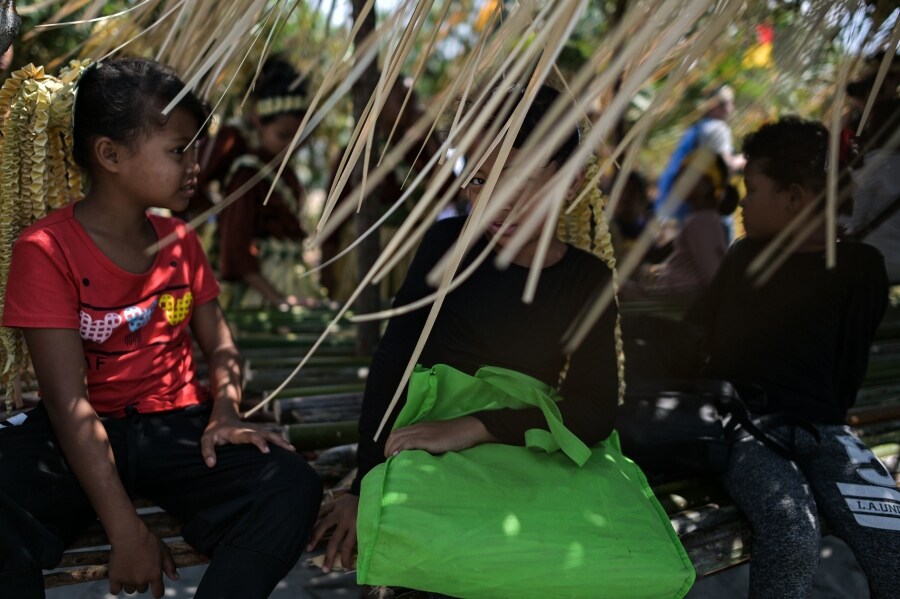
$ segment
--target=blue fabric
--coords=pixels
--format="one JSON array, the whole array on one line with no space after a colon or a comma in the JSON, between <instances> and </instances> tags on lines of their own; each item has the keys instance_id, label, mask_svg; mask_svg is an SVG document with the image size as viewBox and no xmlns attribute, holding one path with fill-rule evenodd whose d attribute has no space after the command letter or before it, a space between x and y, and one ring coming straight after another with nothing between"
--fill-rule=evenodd
<instances>
[{"instance_id":1,"label":"blue fabric","mask_svg":"<svg viewBox=\"0 0 900 599\"><path fill-rule=\"evenodd\" d=\"M654 210L658 215L672 188L682 164L686 157L699 146L701 126L706 119L704 118L692 125L683 135L658 181L657 188L657 196L654 202ZM672 215L681 222L690 212L690 207L683 203Z\"/></svg>"}]
</instances>

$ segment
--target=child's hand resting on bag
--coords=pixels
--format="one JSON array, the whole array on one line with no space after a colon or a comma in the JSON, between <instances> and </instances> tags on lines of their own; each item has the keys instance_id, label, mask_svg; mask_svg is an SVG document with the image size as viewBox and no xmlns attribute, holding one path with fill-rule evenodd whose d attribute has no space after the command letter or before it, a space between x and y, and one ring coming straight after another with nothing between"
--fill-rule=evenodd
<instances>
[{"instance_id":1,"label":"child's hand resting on bag","mask_svg":"<svg viewBox=\"0 0 900 599\"><path fill-rule=\"evenodd\" d=\"M471 416L447 420L421 423L398 429L392 432L388 437L385 448L385 457L395 455L401 451L411 449L421 449L433 454L440 454L450 451L460 451L484 443L498 442L496 438L486 429L482 422Z\"/></svg>"}]
</instances>

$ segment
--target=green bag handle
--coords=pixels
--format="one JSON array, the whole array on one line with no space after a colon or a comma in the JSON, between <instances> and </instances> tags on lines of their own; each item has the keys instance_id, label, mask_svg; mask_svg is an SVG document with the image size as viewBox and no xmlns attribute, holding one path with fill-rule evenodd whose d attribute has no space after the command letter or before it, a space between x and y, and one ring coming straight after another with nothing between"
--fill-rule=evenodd
<instances>
[{"instance_id":1,"label":"green bag handle","mask_svg":"<svg viewBox=\"0 0 900 599\"><path fill-rule=\"evenodd\" d=\"M445 364L438 364L431 368L416 367L410 380L407 402L397 419L394 429L422 421L447 419L460 417L479 411L512 408L536 407L542 411L549 430L531 429L525 432L526 448L552 453L560 450L579 467L583 466L592 454L591 449L564 425L557 402L561 398L553 388L530 376L513 370L484 365L473 377Z\"/></svg>"}]
</instances>

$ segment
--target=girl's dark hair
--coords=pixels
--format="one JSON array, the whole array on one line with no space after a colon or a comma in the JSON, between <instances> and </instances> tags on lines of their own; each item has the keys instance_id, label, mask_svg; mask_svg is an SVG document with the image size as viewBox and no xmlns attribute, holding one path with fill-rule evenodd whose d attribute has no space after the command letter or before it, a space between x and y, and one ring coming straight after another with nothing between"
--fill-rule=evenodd
<instances>
[{"instance_id":1,"label":"girl's dark hair","mask_svg":"<svg viewBox=\"0 0 900 599\"><path fill-rule=\"evenodd\" d=\"M722 155L717 153L715 157L715 165L721 175L723 183L722 193L718 199L717 208L719 214L725 216L732 214L736 209L740 200L740 195L736 187L728 182L730 171Z\"/></svg>"},{"instance_id":2,"label":"girl's dark hair","mask_svg":"<svg viewBox=\"0 0 900 599\"><path fill-rule=\"evenodd\" d=\"M307 90L306 80L301 78L300 74L291 63L279 56L274 56L266 60L250 96L257 102L268 98L290 96L306 96ZM288 114L300 116L304 114L303 110L297 109L282 113L268 115L260 117L260 121L264 124L271 122L280 114Z\"/></svg>"},{"instance_id":3,"label":"girl's dark hair","mask_svg":"<svg viewBox=\"0 0 900 599\"><path fill-rule=\"evenodd\" d=\"M513 143L514 148L519 149L524 146L534 133L541 121L551 108L554 102L561 96L561 92L543 84L538 90L533 102L527 111L520 129ZM577 126L573 125L571 132L550 159L558 165L563 164L576 149L580 141L580 132ZM524 96L525 88L521 86L510 88L498 88L494 93L507 93L518 96L512 106L512 110ZM502 117L508 118L511 113L502 115L506 101L504 100L493 119L489 121L488 125Z\"/></svg>"},{"instance_id":4,"label":"girl's dark hair","mask_svg":"<svg viewBox=\"0 0 900 599\"><path fill-rule=\"evenodd\" d=\"M730 184L726 184L722 196L719 201L717 209L720 215L726 216L732 214L736 209L740 201L740 196L739 192L735 186Z\"/></svg>"},{"instance_id":5,"label":"girl's dark hair","mask_svg":"<svg viewBox=\"0 0 900 599\"><path fill-rule=\"evenodd\" d=\"M687 156L684 161L678 175L680 177L682 172L689 167L692 160L703 160L694 156L702 152L706 153L707 158L711 157L713 166L719 174L720 186L713 191L716 202L715 206L720 215L726 216L732 214L737 207L740 199L738 190L728 182L730 171L722 155L705 149L699 149Z\"/></svg>"},{"instance_id":6,"label":"girl's dark hair","mask_svg":"<svg viewBox=\"0 0 900 599\"><path fill-rule=\"evenodd\" d=\"M140 136L163 128L169 117L161 113L162 109L182 91L184 84L173 70L152 60L141 58L120 58L101 62L91 66L83 73L77 85L74 113L73 154L77 164L87 170L90 166L90 146L97 137L107 137L124 144L133 145ZM185 109L196 119L198 127L205 123L208 113L206 105L192 93L187 93L177 106Z\"/></svg>"},{"instance_id":7,"label":"girl's dark hair","mask_svg":"<svg viewBox=\"0 0 900 599\"><path fill-rule=\"evenodd\" d=\"M828 163L828 149L829 133L826 127L819 122L788 115L777 122L764 125L758 130L746 136L743 141L743 152L748 163L752 163L783 189L793 184L797 184L816 192L820 192L825 188Z\"/></svg>"}]
</instances>

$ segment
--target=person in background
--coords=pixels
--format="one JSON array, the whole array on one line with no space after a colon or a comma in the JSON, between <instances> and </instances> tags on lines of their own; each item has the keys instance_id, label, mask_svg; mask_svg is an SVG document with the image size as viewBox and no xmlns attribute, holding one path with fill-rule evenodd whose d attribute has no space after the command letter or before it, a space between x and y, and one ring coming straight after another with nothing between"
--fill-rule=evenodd
<instances>
[{"instance_id":1,"label":"person in background","mask_svg":"<svg viewBox=\"0 0 900 599\"><path fill-rule=\"evenodd\" d=\"M255 103L255 88L251 86L246 90L250 100L246 102L241 113L224 121L215 115L210 119L209 135L196 141L200 168L197 191L191 199L187 209L174 215L186 221L191 221L207 211L224 199L225 186L231 174L231 167L239 157L252 151L259 143L253 123L253 114ZM219 251L217 231L219 214L212 214L203 222L195 223L195 229L215 270L219 268ZM292 69L292 65L280 56L276 55L266 60L261 67L259 77L264 79L271 69ZM232 290L228 288L223 293L223 299L230 299Z\"/></svg>"},{"instance_id":2,"label":"person in background","mask_svg":"<svg viewBox=\"0 0 900 599\"><path fill-rule=\"evenodd\" d=\"M237 159L259 145L254 113L260 90L258 86L248 87L249 100L246 104L243 113L221 122L213 117L209 136L198 141L198 156L201 169L198 178L198 191L192 199L188 210L180 216L192 217L207 209L222 199L225 185L230 173L232 166ZM266 81L272 72L293 72L293 66L279 55L269 57L261 67L257 81Z\"/></svg>"},{"instance_id":3,"label":"person in background","mask_svg":"<svg viewBox=\"0 0 900 599\"><path fill-rule=\"evenodd\" d=\"M650 204L647 181L643 175L635 171L631 171L628 175L613 217L610 228L616 255L621 257L630 250L634 243L644 230L649 216ZM611 181L603 182L602 187L605 194L609 195L620 173L618 170Z\"/></svg>"},{"instance_id":4,"label":"person in background","mask_svg":"<svg viewBox=\"0 0 900 599\"><path fill-rule=\"evenodd\" d=\"M649 295L672 294L690 295L698 293L708 287L724 256L728 245L725 230L721 221L722 215L731 213L737 205L738 191L727 183L728 170L723 158L701 148L687 156L678 176L697 180L686 195L685 204L690 207L690 211L674 241L673 251L662 264L649 267L642 285L642 291Z\"/></svg>"},{"instance_id":5,"label":"person in background","mask_svg":"<svg viewBox=\"0 0 900 599\"><path fill-rule=\"evenodd\" d=\"M885 56L885 51L880 51L866 58L862 76L846 84L846 103L842 117L842 134L849 136L855 135L860 123L866 105L873 90L878 71ZM894 56L876 95L876 103L898 97L898 88L900 81L900 54Z\"/></svg>"},{"instance_id":6,"label":"person in background","mask_svg":"<svg viewBox=\"0 0 900 599\"><path fill-rule=\"evenodd\" d=\"M729 176L739 172L744 168L745 160L741 154L734 151L731 128L728 122L734 112L735 104L734 90L729 85L723 85L710 95L705 102L706 109L702 118L694 124L684 133L658 181L658 190L654 205L655 210L658 214L668 198L685 158L692 152L699 148L705 148L723 159L729 171ZM683 220L690 209L686 207L676 213L679 220Z\"/></svg>"},{"instance_id":7,"label":"person in background","mask_svg":"<svg viewBox=\"0 0 900 599\"><path fill-rule=\"evenodd\" d=\"M317 286L305 276L302 242L307 235L301 219L305 193L298 178L291 168L286 168L276 182L277 169L269 172L243 193L241 197L224 208L218 217L219 265L222 279L233 284L232 306L247 307L274 306L284 309L303 303L313 303L319 298ZM299 74L289 63L278 61L267 66L255 87L250 118L256 143L232 161L225 179L223 196L228 196L241 190L270 162L283 157L302 122L306 105L306 93Z\"/></svg>"}]
</instances>

